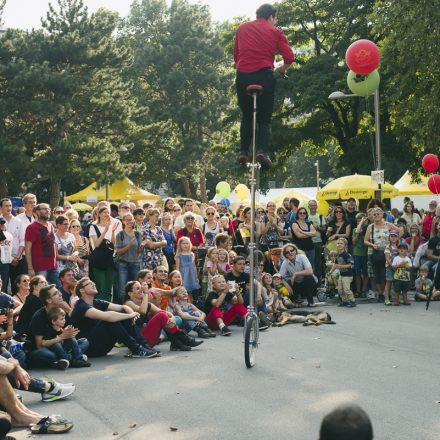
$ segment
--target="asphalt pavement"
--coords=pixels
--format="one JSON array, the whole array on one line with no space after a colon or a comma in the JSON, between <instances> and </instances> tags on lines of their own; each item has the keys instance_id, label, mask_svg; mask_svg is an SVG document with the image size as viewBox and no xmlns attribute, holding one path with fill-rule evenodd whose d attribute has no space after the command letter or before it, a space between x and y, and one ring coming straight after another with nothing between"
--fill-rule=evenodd
<instances>
[{"instance_id":1,"label":"asphalt pavement","mask_svg":"<svg viewBox=\"0 0 440 440\"><path fill-rule=\"evenodd\" d=\"M413 302L411 306L387 307L382 304L362 304L352 309L339 308L331 305L319 307L330 313L337 324L310 327L294 324L261 332L256 365L251 369L245 368L242 329L234 326L232 336L210 339L189 353L169 351L169 343L158 345L163 355L155 359L127 359L123 357L127 349L115 349L106 358L92 359L92 368L68 370L64 372L31 370L34 376L48 375L59 381L74 382L77 386L76 393L64 401L44 404L36 394L23 393L24 402L31 408L44 414L61 414L75 423L74 430L56 439L124 439L181 440L216 439L317 440L322 417L340 403L354 402L364 408L372 419L375 439L424 440L440 440L439 336L440 332L440 302L432 302L429 311L425 311L425 304ZM18 439L31 438L29 431L21 430L13 434Z\"/></svg>"}]
</instances>

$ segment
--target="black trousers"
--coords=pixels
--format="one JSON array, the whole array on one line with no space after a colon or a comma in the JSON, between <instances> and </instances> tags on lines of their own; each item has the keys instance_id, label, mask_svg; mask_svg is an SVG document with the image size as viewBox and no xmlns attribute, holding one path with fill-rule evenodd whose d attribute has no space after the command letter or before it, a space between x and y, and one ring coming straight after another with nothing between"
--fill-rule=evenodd
<instances>
[{"instance_id":1,"label":"black trousers","mask_svg":"<svg viewBox=\"0 0 440 440\"><path fill-rule=\"evenodd\" d=\"M274 104L275 82L273 71L270 69L263 69L256 72L249 73L237 72L236 79L236 90L239 106L242 112L242 117L240 131L241 145L240 149L244 152L248 152L252 142L253 101L252 97L247 94L246 89L248 85L255 84L261 84L264 88L263 94L257 97L257 128L256 147L257 151L267 152L269 147L271 127L271 120Z\"/></svg>"},{"instance_id":2,"label":"black trousers","mask_svg":"<svg viewBox=\"0 0 440 440\"><path fill-rule=\"evenodd\" d=\"M299 302L301 298L306 298L309 305L314 303L313 296L315 296L317 291L317 285L315 280L313 276L309 275L304 277L304 281L300 283L296 282L293 285L289 283L291 285L293 293L291 299L295 302Z\"/></svg>"},{"instance_id":3,"label":"black trousers","mask_svg":"<svg viewBox=\"0 0 440 440\"><path fill-rule=\"evenodd\" d=\"M136 325L132 325L131 320L122 320L124 321L112 322L100 321L97 326L93 329L93 333L88 338L90 345L86 353L89 357L97 357L104 356L110 352L116 342L124 343L131 351L135 351L142 345L146 343L139 331L139 329Z\"/></svg>"}]
</instances>

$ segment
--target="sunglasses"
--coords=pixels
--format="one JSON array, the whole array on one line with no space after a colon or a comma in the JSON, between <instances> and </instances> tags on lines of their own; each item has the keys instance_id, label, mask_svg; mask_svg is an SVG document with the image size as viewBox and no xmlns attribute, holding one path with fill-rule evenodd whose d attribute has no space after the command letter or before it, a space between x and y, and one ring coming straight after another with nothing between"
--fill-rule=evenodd
<instances>
[{"instance_id":1,"label":"sunglasses","mask_svg":"<svg viewBox=\"0 0 440 440\"><path fill-rule=\"evenodd\" d=\"M285 253L286 255L295 253L297 251L293 249L289 249L291 250L286 250Z\"/></svg>"},{"instance_id":2,"label":"sunglasses","mask_svg":"<svg viewBox=\"0 0 440 440\"><path fill-rule=\"evenodd\" d=\"M213 212L207 212L206 215L212 216L210 215L215 215L215 213Z\"/></svg>"},{"instance_id":3,"label":"sunglasses","mask_svg":"<svg viewBox=\"0 0 440 440\"><path fill-rule=\"evenodd\" d=\"M298 215L307 215L307 213L303 211L299 212L298 211Z\"/></svg>"},{"instance_id":4,"label":"sunglasses","mask_svg":"<svg viewBox=\"0 0 440 440\"><path fill-rule=\"evenodd\" d=\"M186 220L194 220L194 217L186 217Z\"/></svg>"},{"instance_id":5,"label":"sunglasses","mask_svg":"<svg viewBox=\"0 0 440 440\"><path fill-rule=\"evenodd\" d=\"M80 228L80 225L71 225L70 228Z\"/></svg>"},{"instance_id":6,"label":"sunglasses","mask_svg":"<svg viewBox=\"0 0 440 440\"><path fill-rule=\"evenodd\" d=\"M60 215L64 214L64 211L55 211L55 214L59 214Z\"/></svg>"},{"instance_id":7,"label":"sunglasses","mask_svg":"<svg viewBox=\"0 0 440 440\"><path fill-rule=\"evenodd\" d=\"M334 212L337 213L343 214L343 211L338 210L336 211Z\"/></svg>"}]
</instances>

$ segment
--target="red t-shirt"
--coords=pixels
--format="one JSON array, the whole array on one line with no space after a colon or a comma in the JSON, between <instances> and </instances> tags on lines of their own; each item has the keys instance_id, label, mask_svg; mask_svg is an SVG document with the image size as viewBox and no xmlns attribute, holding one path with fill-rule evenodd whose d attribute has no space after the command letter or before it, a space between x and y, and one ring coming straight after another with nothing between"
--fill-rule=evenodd
<instances>
[{"instance_id":1,"label":"red t-shirt","mask_svg":"<svg viewBox=\"0 0 440 440\"><path fill-rule=\"evenodd\" d=\"M176 239L177 242L181 237L185 236L189 238L193 247L198 247L204 244L204 238L202 233L200 229L198 228L194 228L192 232L188 232L187 229L185 234L184 231L184 227L177 232Z\"/></svg>"},{"instance_id":2,"label":"red t-shirt","mask_svg":"<svg viewBox=\"0 0 440 440\"><path fill-rule=\"evenodd\" d=\"M35 272L56 269L57 265L56 263L55 240L54 227L49 221L46 225L43 225L37 221L27 226L25 233L25 241L28 241L32 243L31 253L32 261L32 265Z\"/></svg>"},{"instance_id":3,"label":"red t-shirt","mask_svg":"<svg viewBox=\"0 0 440 440\"><path fill-rule=\"evenodd\" d=\"M238 28L236 32L234 50L234 59L237 71L242 72L255 72L265 68L273 68L274 64L275 54L280 53L285 63L290 65L294 60L294 54L282 30L269 23L268 20L261 18L250 22L242 23Z\"/></svg>"}]
</instances>

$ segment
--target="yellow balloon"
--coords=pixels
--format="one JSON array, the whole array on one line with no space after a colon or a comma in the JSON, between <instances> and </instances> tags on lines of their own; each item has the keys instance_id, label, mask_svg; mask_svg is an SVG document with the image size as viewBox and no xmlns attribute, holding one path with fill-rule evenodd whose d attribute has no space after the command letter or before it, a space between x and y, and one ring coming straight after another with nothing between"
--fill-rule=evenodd
<instances>
[{"instance_id":1,"label":"yellow balloon","mask_svg":"<svg viewBox=\"0 0 440 440\"><path fill-rule=\"evenodd\" d=\"M317 211L320 215L325 216L327 216L329 212L330 208L330 207L327 201L322 199L317 198L319 199L317 199L318 204Z\"/></svg>"},{"instance_id":2,"label":"yellow balloon","mask_svg":"<svg viewBox=\"0 0 440 440\"><path fill-rule=\"evenodd\" d=\"M246 185L242 184L238 184L235 188L234 192L235 192L236 197L240 200L244 200L245 199L249 196L250 192L249 188Z\"/></svg>"}]
</instances>

